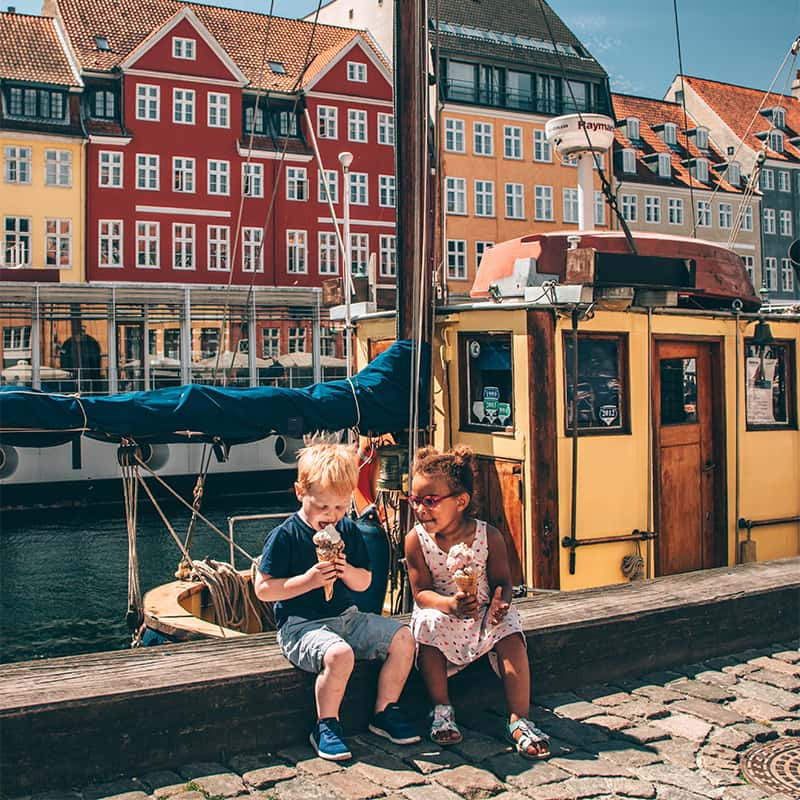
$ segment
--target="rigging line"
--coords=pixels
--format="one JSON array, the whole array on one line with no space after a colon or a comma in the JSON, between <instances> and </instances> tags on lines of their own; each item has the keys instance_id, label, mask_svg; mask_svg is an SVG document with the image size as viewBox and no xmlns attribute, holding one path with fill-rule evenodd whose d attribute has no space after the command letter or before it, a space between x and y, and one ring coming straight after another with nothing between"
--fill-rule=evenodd
<instances>
[{"instance_id":1,"label":"rigging line","mask_svg":"<svg viewBox=\"0 0 800 800\"><path fill-rule=\"evenodd\" d=\"M603 193L606 197L608 206L616 216L626 238L629 247L634 255L638 255L638 251L626 219L619 209L617 198L610 183L605 175L599 155L591 148L592 143L585 123L582 127L593 158L594 164L600 180ZM583 123L583 117L577 103L572 85L568 78L562 55L558 47L549 18L546 13L543 0L538 0L539 7L545 22L556 56L562 76L563 81L568 90L580 122ZM613 162L613 145L609 157L610 167ZM609 87L609 102L610 100L610 85Z\"/></svg>"},{"instance_id":2,"label":"rigging line","mask_svg":"<svg viewBox=\"0 0 800 800\"><path fill-rule=\"evenodd\" d=\"M687 156L687 160L691 161L691 153L689 145L688 126L688 116L686 106L684 76L677 4L677 0L673 0L674 15L681 86L682 105L683 111L685 148ZM697 239L697 226L698 222L694 196L694 179L690 165L688 170L691 213L692 215L692 237ZM695 160L695 176L697 173L697 165Z\"/></svg>"}]
</instances>

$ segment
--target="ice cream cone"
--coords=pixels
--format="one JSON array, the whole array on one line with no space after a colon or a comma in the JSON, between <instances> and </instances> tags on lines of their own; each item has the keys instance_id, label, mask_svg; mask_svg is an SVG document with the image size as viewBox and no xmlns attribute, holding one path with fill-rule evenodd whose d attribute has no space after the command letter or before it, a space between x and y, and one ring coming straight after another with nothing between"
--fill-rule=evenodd
<instances>
[{"instance_id":1,"label":"ice cream cone","mask_svg":"<svg viewBox=\"0 0 800 800\"><path fill-rule=\"evenodd\" d=\"M316 548L317 557L320 562L334 562L344 550L344 542L340 541L337 545L324 546ZM324 585L324 593L326 602L330 601L333 595L333 583Z\"/></svg>"},{"instance_id":2,"label":"ice cream cone","mask_svg":"<svg viewBox=\"0 0 800 800\"><path fill-rule=\"evenodd\" d=\"M477 584L478 576L476 571L467 572L459 569L453 576L455 582L459 591L468 594L477 595Z\"/></svg>"}]
</instances>

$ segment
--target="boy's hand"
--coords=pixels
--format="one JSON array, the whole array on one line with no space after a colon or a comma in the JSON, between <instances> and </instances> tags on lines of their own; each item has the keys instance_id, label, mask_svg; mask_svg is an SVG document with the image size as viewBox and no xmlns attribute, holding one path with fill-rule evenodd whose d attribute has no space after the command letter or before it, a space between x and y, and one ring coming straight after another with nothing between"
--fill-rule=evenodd
<instances>
[{"instance_id":1,"label":"boy's hand","mask_svg":"<svg viewBox=\"0 0 800 800\"><path fill-rule=\"evenodd\" d=\"M497 624L507 615L510 604L502 599L502 586L497 586L493 595L488 612L488 616L490 624Z\"/></svg>"},{"instance_id":2,"label":"boy's hand","mask_svg":"<svg viewBox=\"0 0 800 800\"><path fill-rule=\"evenodd\" d=\"M478 606L476 594L468 594L458 591L451 599L451 613L456 616L463 618L471 616L476 618Z\"/></svg>"},{"instance_id":3,"label":"boy's hand","mask_svg":"<svg viewBox=\"0 0 800 800\"><path fill-rule=\"evenodd\" d=\"M331 585L337 578L336 562L318 562L308 569L305 574L309 581L311 588L322 588L327 585Z\"/></svg>"},{"instance_id":4,"label":"boy's hand","mask_svg":"<svg viewBox=\"0 0 800 800\"><path fill-rule=\"evenodd\" d=\"M344 552L332 562L336 570L336 578L343 578L347 569L349 569L350 566L347 561Z\"/></svg>"}]
</instances>

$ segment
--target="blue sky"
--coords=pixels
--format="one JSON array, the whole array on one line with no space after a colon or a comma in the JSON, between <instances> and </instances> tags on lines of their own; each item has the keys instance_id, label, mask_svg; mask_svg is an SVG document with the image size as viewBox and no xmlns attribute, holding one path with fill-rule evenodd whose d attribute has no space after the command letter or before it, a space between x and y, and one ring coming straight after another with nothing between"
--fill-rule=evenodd
<instances>
[{"instance_id":1,"label":"blue sky","mask_svg":"<svg viewBox=\"0 0 800 800\"><path fill-rule=\"evenodd\" d=\"M763 0L756 4L742 0L678 0L684 68L687 74L764 89L772 82L794 38L800 34L800 0ZM549 0L550 4L606 69L611 79L612 90L660 98L678 70L678 63L672 0L609 0L601 4L594 0ZM301 16L316 9L316 0L275 0L275 14L287 16ZM269 0L217 0L218 4L260 11L269 10ZM8 0L21 12L37 14L42 6L40 0ZM788 72L785 68L775 86L782 91Z\"/></svg>"}]
</instances>

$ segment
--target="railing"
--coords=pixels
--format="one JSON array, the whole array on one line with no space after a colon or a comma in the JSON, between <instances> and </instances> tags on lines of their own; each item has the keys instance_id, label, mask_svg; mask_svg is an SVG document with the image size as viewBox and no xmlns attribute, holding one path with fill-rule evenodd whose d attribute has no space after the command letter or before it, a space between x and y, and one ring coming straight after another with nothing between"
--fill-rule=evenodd
<instances>
[{"instance_id":1,"label":"railing","mask_svg":"<svg viewBox=\"0 0 800 800\"><path fill-rule=\"evenodd\" d=\"M576 562L576 548L604 544L644 541L649 542L653 540L658 536L657 532L635 529L629 534L615 535L611 536L580 539L576 537L572 537L566 536L562 538L561 547L570 549L569 560L569 570L570 574L575 574Z\"/></svg>"},{"instance_id":2,"label":"railing","mask_svg":"<svg viewBox=\"0 0 800 800\"><path fill-rule=\"evenodd\" d=\"M228 534L230 554L230 563L235 569L234 536L234 530L235 524L239 522L272 519L286 519L295 512L271 512L269 513L264 513L244 515L236 515L227 517L228 527Z\"/></svg>"},{"instance_id":3,"label":"railing","mask_svg":"<svg viewBox=\"0 0 800 800\"><path fill-rule=\"evenodd\" d=\"M738 520L737 525L740 530L747 530L748 534L747 538L750 539L750 532L753 528L773 526L788 524L800 523L800 516L792 516L788 517L783 517L760 520L756 520L741 518Z\"/></svg>"}]
</instances>

